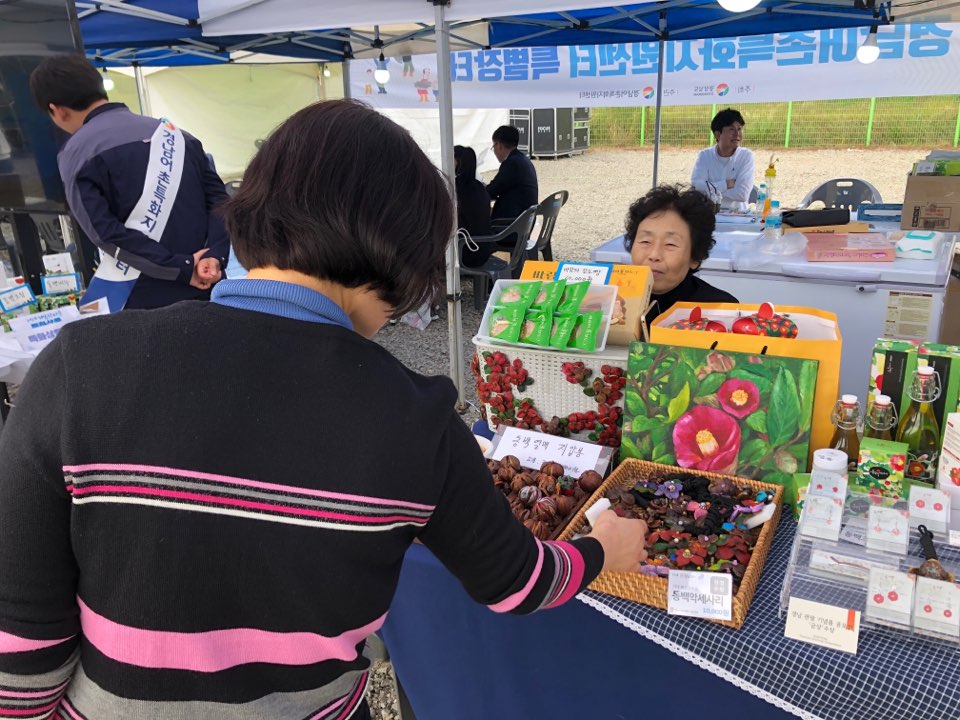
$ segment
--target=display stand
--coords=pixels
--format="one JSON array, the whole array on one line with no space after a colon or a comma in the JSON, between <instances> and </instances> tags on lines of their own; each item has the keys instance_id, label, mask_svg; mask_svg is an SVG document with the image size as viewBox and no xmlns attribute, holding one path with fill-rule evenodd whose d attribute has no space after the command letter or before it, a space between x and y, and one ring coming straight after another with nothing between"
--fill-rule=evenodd
<instances>
[{"instance_id":1,"label":"display stand","mask_svg":"<svg viewBox=\"0 0 960 720\"><path fill-rule=\"evenodd\" d=\"M781 595L780 614L785 615L793 598L861 612L860 629L891 634L908 641L923 639L960 652L960 625L954 609L923 601L917 602L922 585L929 591L931 582L944 584L942 589L950 593L960 592L954 582L917 577L911 570L920 567L924 561L919 535L915 527L909 529L909 541L904 543L902 549L867 547L869 509L878 507L906 511L906 502L851 492L844 501L840 538L835 540L816 537L815 518L808 517L807 504L794 541ZM937 534L933 543L942 568L955 575L960 569L960 548L949 545L945 535ZM931 623L927 618L940 615L940 622Z\"/></svg>"}]
</instances>

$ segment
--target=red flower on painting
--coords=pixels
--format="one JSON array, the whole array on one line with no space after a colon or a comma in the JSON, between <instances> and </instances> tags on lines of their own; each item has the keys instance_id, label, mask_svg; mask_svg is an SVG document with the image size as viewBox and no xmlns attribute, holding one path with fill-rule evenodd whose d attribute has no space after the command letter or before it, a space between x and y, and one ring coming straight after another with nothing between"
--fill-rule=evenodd
<instances>
[{"instance_id":1,"label":"red flower on painting","mask_svg":"<svg viewBox=\"0 0 960 720\"><path fill-rule=\"evenodd\" d=\"M741 431L739 425L730 415L718 409L707 406L696 406L679 418L673 429L673 440L678 466L722 473L731 473L735 471L741 440Z\"/></svg>"},{"instance_id":2,"label":"red flower on painting","mask_svg":"<svg viewBox=\"0 0 960 720\"><path fill-rule=\"evenodd\" d=\"M753 382L734 378L724 382L717 391L717 396L721 406L725 411L737 418L742 419L756 410L759 405L760 394L758 388Z\"/></svg>"},{"instance_id":3,"label":"red flower on painting","mask_svg":"<svg viewBox=\"0 0 960 720\"><path fill-rule=\"evenodd\" d=\"M960 486L960 468L951 468L949 475L951 482L955 485Z\"/></svg>"}]
</instances>

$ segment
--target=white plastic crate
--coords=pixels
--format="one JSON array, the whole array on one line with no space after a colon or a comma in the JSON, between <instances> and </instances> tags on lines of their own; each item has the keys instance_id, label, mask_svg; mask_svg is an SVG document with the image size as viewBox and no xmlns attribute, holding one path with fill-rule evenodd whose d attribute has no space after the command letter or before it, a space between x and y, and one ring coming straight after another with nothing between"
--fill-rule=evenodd
<instances>
[{"instance_id":1,"label":"white plastic crate","mask_svg":"<svg viewBox=\"0 0 960 720\"><path fill-rule=\"evenodd\" d=\"M594 373L588 380L588 385L595 378L602 378L601 367L605 365L622 369L626 373L628 348L624 346L612 346L601 352L589 353L552 351L526 346L508 346L490 343L488 338L478 335L473 338L473 342L481 359L480 364L481 373L486 377L483 352L501 352L511 361L519 358L534 383L522 391L512 390L516 399L530 398L543 420L548 421L554 416L565 417L571 413L596 410L598 402L592 397L585 395L583 386L568 382L562 371L562 365L566 362L582 362ZM611 405L623 407L623 396ZM487 418L494 416L491 408L487 405Z\"/></svg>"},{"instance_id":2,"label":"white plastic crate","mask_svg":"<svg viewBox=\"0 0 960 720\"><path fill-rule=\"evenodd\" d=\"M513 343L490 337L488 331L491 316L496 309L501 294L510 286L520 283L539 282L527 280L497 280L491 292L479 328L478 336L484 343L497 346L502 351L507 347L524 349L529 348L536 348L552 354L563 353L575 354L577 360L585 361L582 355L587 354L591 355L605 350L610 327L610 323L617 296L617 287L608 285L591 285L581 303L581 312L599 309L602 313L601 327L597 337L597 346L593 352L571 348L559 349L548 347L535 346L525 343Z\"/></svg>"}]
</instances>

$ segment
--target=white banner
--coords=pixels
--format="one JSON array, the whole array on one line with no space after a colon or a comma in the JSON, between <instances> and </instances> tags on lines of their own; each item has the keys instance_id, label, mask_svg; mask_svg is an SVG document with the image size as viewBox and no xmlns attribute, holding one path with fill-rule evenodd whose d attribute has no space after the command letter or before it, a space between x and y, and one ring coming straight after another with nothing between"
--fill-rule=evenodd
<instances>
[{"instance_id":1,"label":"white banner","mask_svg":"<svg viewBox=\"0 0 960 720\"><path fill-rule=\"evenodd\" d=\"M867 66L856 60L856 51L868 32L866 28L855 28L670 42L664 44L664 103L668 105L725 104L802 100L954 94L960 91L960 24L941 23L883 26L878 31L879 60ZM454 108L495 108L644 106L655 104L658 66L658 42L639 42L633 43L542 48L517 48L451 52ZM439 101L435 55L421 55L385 59L391 80L379 85L374 76L379 60L350 60L350 95L381 108L432 107Z\"/></svg>"}]
</instances>

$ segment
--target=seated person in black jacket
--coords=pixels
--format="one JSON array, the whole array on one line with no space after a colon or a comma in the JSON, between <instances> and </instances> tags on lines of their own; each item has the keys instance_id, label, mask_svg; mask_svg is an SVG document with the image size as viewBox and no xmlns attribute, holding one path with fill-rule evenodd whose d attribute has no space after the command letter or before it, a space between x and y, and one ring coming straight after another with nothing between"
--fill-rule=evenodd
<instances>
[{"instance_id":1,"label":"seated person in black jacket","mask_svg":"<svg viewBox=\"0 0 960 720\"><path fill-rule=\"evenodd\" d=\"M732 303L739 302L732 295L701 280L695 274L714 246L715 213L711 200L699 191L678 186L662 185L653 189L631 205L626 219L625 244L631 255L633 264L649 266L653 274L652 307L645 317L649 326L656 317L667 311L677 302Z\"/></svg>"},{"instance_id":2,"label":"seated person in black jacket","mask_svg":"<svg viewBox=\"0 0 960 720\"><path fill-rule=\"evenodd\" d=\"M477 178L477 159L475 151L470 147L456 145L454 149L455 167L455 184L457 207L457 227L464 230L472 237L488 236L492 234L490 216L490 204L486 189ZM481 267L497 248L493 243L479 245L478 250L471 250L469 246L464 247L460 261L463 266L472 268Z\"/></svg>"},{"instance_id":3,"label":"seated person in black jacket","mask_svg":"<svg viewBox=\"0 0 960 720\"><path fill-rule=\"evenodd\" d=\"M497 175L485 188L494 204L491 216L495 220L505 220L499 225L504 226L519 216L531 206L538 204L538 185L536 171L530 159L517 149L519 142L519 130L512 126L500 126L492 136L494 154L501 165Z\"/></svg>"}]
</instances>

